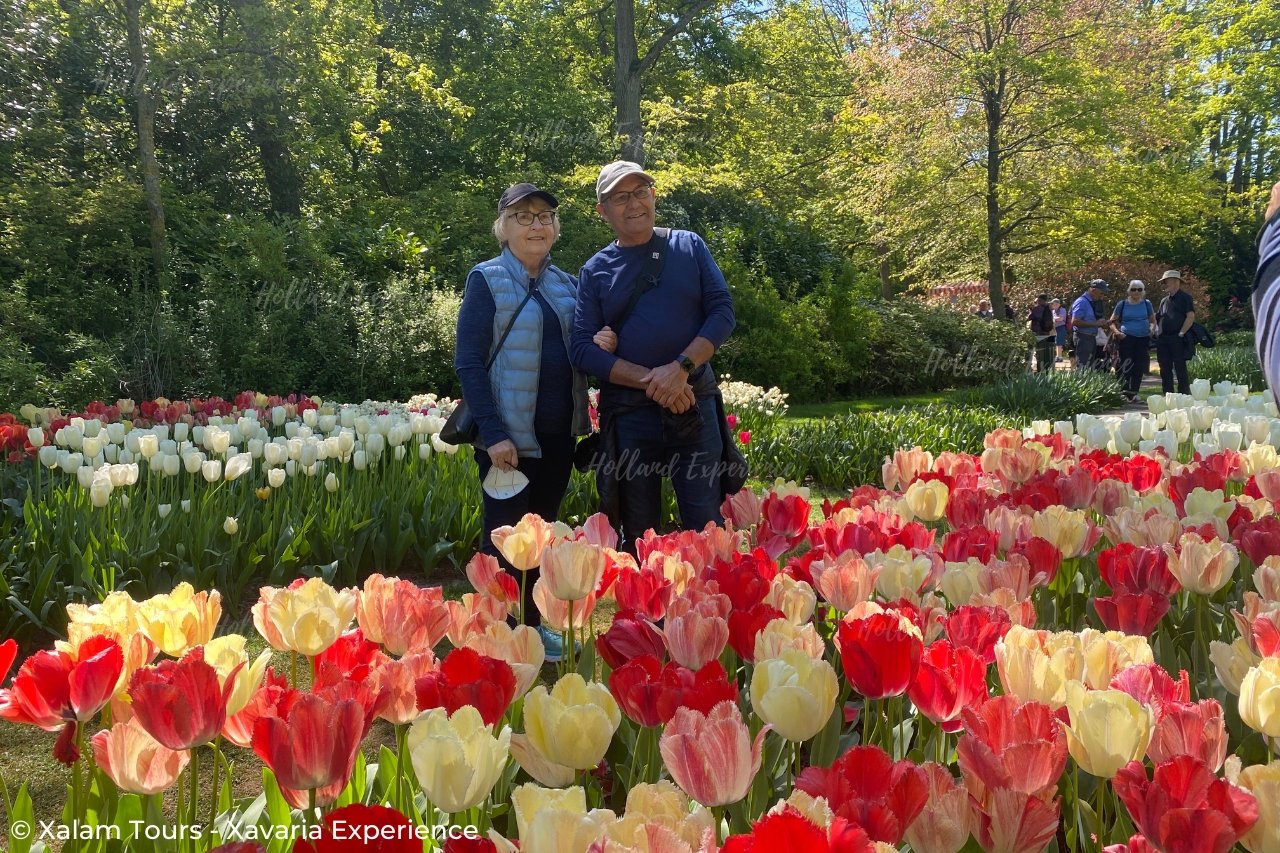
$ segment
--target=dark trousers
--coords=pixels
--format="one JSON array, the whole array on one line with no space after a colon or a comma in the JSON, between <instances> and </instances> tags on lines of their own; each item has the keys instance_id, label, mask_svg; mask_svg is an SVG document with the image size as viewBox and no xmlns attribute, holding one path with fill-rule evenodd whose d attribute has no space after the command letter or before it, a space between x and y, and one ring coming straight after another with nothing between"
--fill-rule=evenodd
<instances>
[{"instance_id":1,"label":"dark trousers","mask_svg":"<svg viewBox=\"0 0 1280 853\"><path fill-rule=\"evenodd\" d=\"M1094 361L1097 349L1096 330L1091 328L1077 331L1074 335L1076 369L1081 370L1095 369Z\"/></svg>"},{"instance_id":2,"label":"dark trousers","mask_svg":"<svg viewBox=\"0 0 1280 853\"><path fill-rule=\"evenodd\" d=\"M503 567L523 587L522 622L528 625L540 625L540 617L533 599L533 588L539 577L539 570L535 568L526 573L518 571L499 553L491 538L492 531L503 526L514 526L526 513L533 513L550 522L557 519L570 478L576 441L572 435L539 435L535 436L543 453L542 458L520 457L517 468L531 481L519 494L504 500L496 499L483 492L483 533L479 551L495 556ZM476 449L475 454L482 482L493 465L486 450Z\"/></svg>"},{"instance_id":3,"label":"dark trousers","mask_svg":"<svg viewBox=\"0 0 1280 853\"><path fill-rule=\"evenodd\" d=\"M1128 336L1116 339L1120 362L1120 374L1122 387L1131 395L1137 394L1150 363L1149 336Z\"/></svg>"},{"instance_id":4,"label":"dark trousers","mask_svg":"<svg viewBox=\"0 0 1280 853\"><path fill-rule=\"evenodd\" d=\"M720 483L722 445L714 397L703 397L696 403L703 418L702 428L696 435L686 439L676 435L659 406L647 406L619 413L615 418L618 455L620 514L624 549L634 554L636 541L650 529L658 529L661 522L663 478L670 478L676 496L682 527L687 530L701 530L709 520L722 525Z\"/></svg>"},{"instance_id":5,"label":"dark trousers","mask_svg":"<svg viewBox=\"0 0 1280 853\"><path fill-rule=\"evenodd\" d=\"M1187 366L1186 342L1175 334L1171 335L1161 334L1156 340L1157 361L1159 365L1163 391L1169 393L1175 391L1175 377L1177 393L1189 394L1189 380Z\"/></svg>"},{"instance_id":6,"label":"dark trousers","mask_svg":"<svg viewBox=\"0 0 1280 853\"><path fill-rule=\"evenodd\" d=\"M1036 372L1052 371L1054 368L1054 363L1056 352L1056 342L1055 337L1051 336L1040 340L1036 341L1035 349L1036 365Z\"/></svg>"}]
</instances>

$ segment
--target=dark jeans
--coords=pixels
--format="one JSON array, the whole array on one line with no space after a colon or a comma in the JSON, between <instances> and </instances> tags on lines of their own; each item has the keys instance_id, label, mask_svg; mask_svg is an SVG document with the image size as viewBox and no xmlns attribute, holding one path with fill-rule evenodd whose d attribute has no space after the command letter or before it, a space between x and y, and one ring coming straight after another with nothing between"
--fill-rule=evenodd
<instances>
[{"instance_id":1,"label":"dark jeans","mask_svg":"<svg viewBox=\"0 0 1280 853\"><path fill-rule=\"evenodd\" d=\"M1134 395L1138 393L1142 380L1148 370L1150 361L1149 344L1149 336L1129 336L1118 338L1117 343L1120 361L1121 384L1128 394Z\"/></svg>"},{"instance_id":2,"label":"dark jeans","mask_svg":"<svg viewBox=\"0 0 1280 853\"><path fill-rule=\"evenodd\" d=\"M704 419L699 435L683 440L664 421L661 408L655 405L618 413L615 420L620 474L620 508L623 548L634 554L636 540L649 529L658 529L661 521L661 491L663 477L670 478L676 496L682 527L687 530L701 530L709 520L721 525L720 469L722 445L714 397L703 397L696 403Z\"/></svg>"},{"instance_id":3,"label":"dark jeans","mask_svg":"<svg viewBox=\"0 0 1280 853\"><path fill-rule=\"evenodd\" d=\"M1159 365L1163 391L1169 393L1175 390L1175 376L1177 383L1176 392L1189 395L1189 380L1187 366L1187 354L1185 340L1175 335L1162 335L1156 338L1157 361Z\"/></svg>"},{"instance_id":4,"label":"dark jeans","mask_svg":"<svg viewBox=\"0 0 1280 853\"><path fill-rule=\"evenodd\" d=\"M1036 372L1052 371L1054 368L1054 363L1056 352L1056 345L1055 338L1051 336L1042 340L1037 340L1035 345L1036 367Z\"/></svg>"},{"instance_id":5,"label":"dark jeans","mask_svg":"<svg viewBox=\"0 0 1280 853\"><path fill-rule=\"evenodd\" d=\"M483 506L483 530L480 551L495 556L506 571L514 577L518 585L523 584L522 622L529 625L540 625L540 616L533 600L533 588L539 577L539 570L535 568L526 573L516 570L498 551L491 538L492 530L504 526L513 526L527 513L533 513L549 521L556 521L570 478L576 439L569 435L539 435L535 436L543 453L541 458L519 457L518 470L529 478L529 484L518 494L506 500L495 499L482 490ZM493 465L486 450L476 449L475 454L482 482Z\"/></svg>"},{"instance_id":6,"label":"dark jeans","mask_svg":"<svg viewBox=\"0 0 1280 853\"><path fill-rule=\"evenodd\" d=\"M1094 369L1094 362L1097 349L1096 330L1091 328L1077 331L1074 336L1076 363L1076 368L1080 370Z\"/></svg>"}]
</instances>

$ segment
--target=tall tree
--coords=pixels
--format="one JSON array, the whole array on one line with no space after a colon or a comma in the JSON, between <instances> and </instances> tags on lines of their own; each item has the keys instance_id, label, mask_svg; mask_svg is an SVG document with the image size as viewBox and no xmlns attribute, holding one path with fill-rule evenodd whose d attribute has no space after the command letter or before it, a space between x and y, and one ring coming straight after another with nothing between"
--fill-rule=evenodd
<instances>
[{"instance_id":1,"label":"tall tree","mask_svg":"<svg viewBox=\"0 0 1280 853\"><path fill-rule=\"evenodd\" d=\"M137 147L143 184L143 193L148 215L152 259L155 275L162 287L168 276L168 246L164 207L161 195L159 162L156 155L155 142L156 99L153 91L146 48L143 41L141 14L144 0L122 0L127 35L137 136Z\"/></svg>"}]
</instances>

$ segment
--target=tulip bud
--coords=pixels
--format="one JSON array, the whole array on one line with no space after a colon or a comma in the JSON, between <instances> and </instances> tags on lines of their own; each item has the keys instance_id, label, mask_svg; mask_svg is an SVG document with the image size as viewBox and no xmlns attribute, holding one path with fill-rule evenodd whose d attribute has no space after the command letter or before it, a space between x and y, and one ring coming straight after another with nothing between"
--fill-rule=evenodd
<instances>
[{"instance_id":1,"label":"tulip bud","mask_svg":"<svg viewBox=\"0 0 1280 853\"><path fill-rule=\"evenodd\" d=\"M175 455L164 455L162 463L163 473L167 476L175 476L179 473L181 466L181 460Z\"/></svg>"},{"instance_id":2,"label":"tulip bud","mask_svg":"<svg viewBox=\"0 0 1280 853\"><path fill-rule=\"evenodd\" d=\"M157 507L158 518L162 519L166 518L170 513L172 509L172 504L159 504Z\"/></svg>"},{"instance_id":3,"label":"tulip bud","mask_svg":"<svg viewBox=\"0 0 1280 853\"><path fill-rule=\"evenodd\" d=\"M432 456L432 448L430 444L424 443L418 446L418 458L422 461L427 461Z\"/></svg>"},{"instance_id":4,"label":"tulip bud","mask_svg":"<svg viewBox=\"0 0 1280 853\"><path fill-rule=\"evenodd\" d=\"M102 442L100 438L96 436L94 437L86 437L82 439L81 447L86 458L92 458L97 456L102 448Z\"/></svg>"},{"instance_id":5,"label":"tulip bud","mask_svg":"<svg viewBox=\"0 0 1280 853\"><path fill-rule=\"evenodd\" d=\"M366 452L362 450L354 452L352 463L355 470L360 471L366 470L367 466Z\"/></svg>"},{"instance_id":6,"label":"tulip bud","mask_svg":"<svg viewBox=\"0 0 1280 853\"><path fill-rule=\"evenodd\" d=\"M51 468L56 467L58 463L59 449L53 445L46 445L39 448L38 457L41 465L47 468Z\"/></svg>"},{"instance_id":7,"label":"tulip bud","mask_svg":"<svg viewBox=\"0 0 1280 853\"><path fill-rule=\"evenodd\" d=\"M184 513L188 513L191 511L191 507L192 503L190 499L185 499L180 502L181 509Z\"/></svg>"},{"instance_id":8,"label":"tulip bud","mask_svg":"<svg viewBox=\"0 0 1280 853\"><path fill-rule=\"evenodd\" d=\"M336 474L331 472L325 477L324 486L328 492L333 493L337 491L339 487L339 482Z\"/></svg>"},{"instance_id":9,"label":"tulip bud","mask_svg":"<svg viewBox=\"0 0 1280 853\"><path fill-rule=\"evenodd\" d=\"M233 536L238 532L239 529L238 518L229 516L224 520L223 529L226 534Z\"/></svg>"},{"instance_id":10,"label":"tulip bud","mask_svg":"<svg viewBox=\"0 0 1280 853\"><path fill-rule=\"evenodd\" d=\"M95 469L89 466L84 466L76 470L77 479L80 486L87 489L91 486L94 480L95 473Z\"/></svg>"},{"instance_id":11,"label":"tulip bud","mask_svg":"<svg viewBox=\"0 0 1280 853\"><path fill-rule=\"evenodd\" d=\"M286 417L284 406L277 406L272 409L271 413L273 426L279 428L285 423Z\"/></svg>"},{"instance_id":12,"label":"tulip bud","mask_svg":"<svg viewBox=\"0 0 1280 853\"><path fill-rule=\"evenodd\" d=\"M144 433L138 437L138 450L144 458L148 460L158 452L159 444L158 438L154 434Z\"/></svg>"},{"instance_id":13,"label":"tulip bud","mask_svg":"<svg viewBox=\"0 0 1280 853\"><path fill-rule=\"evenodd\" d=\"M174 425L174 440L180 443L188 440L190 431L190 426L184 422L180 422Z\"/></svg>"},{"instance_id":14,"label":"tulip bud","mask_svg":"<svg viewBox=\"0 0 1280 853\"><path fill-rule=\"evenodd\" d=\"M90 497L92 505L96 508L102 508L107 505L112 489L112 485L110 479L106 477L95 477L90 487Z\"/></svg>"},{"instance_id":15,"label":"tulip bud","mask_svg":"<svg viewBox=\"0 0 1280 853\"><path fill-rule=\"evenodd\" d=\"M283 468L272 468L267 473L268 484L273 488L279 488L284 484L286 477L285 472Z\"/></svg>"},{"instance_id":16,"label":"tulip bud","mask_svg":"<svg viewBox=\"0 0 1280 853\"><path fill-rule=\"evenodd\" d=\"M221 479L222 466L220 460L210 460L202 463L201 468L201 472L207 483L214 483Z\"/></svg>"},{"instance_id":17,"label":"tulip bud","mask_svg":"<svg viewBox=\"0 0 1280 853\"><path fill-rule=\"evenodd\" d=\"M45 440L45 434L43 429L37 428L28 429L27 436L27 440L30 445L35 448L39 448L43 447Z\"/></svg>"}]
</instances>

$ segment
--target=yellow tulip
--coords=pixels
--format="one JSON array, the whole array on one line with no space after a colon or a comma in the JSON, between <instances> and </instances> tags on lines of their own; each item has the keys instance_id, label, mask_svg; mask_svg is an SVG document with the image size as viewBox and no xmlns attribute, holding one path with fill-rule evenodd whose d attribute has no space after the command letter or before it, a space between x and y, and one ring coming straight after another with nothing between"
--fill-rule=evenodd
<instances>
[{"instance_id":1,"label":"yellow tulip","mask_svg":"<svg viewBox=\"0 0 1280 853\"><path fill-rule=\"evenodd\" d=\"M450 716L444 708L430 709L421 714L410 727L407 743L415 773L429 800L446 813L463 812L480 804L486 799L504 770L509 753L511 730L505 726L495 738L476 708L465 704Z\"/></svg>"},{"instance_id":2,"label":"yellow tulip","mask_svg":"<svg viewBox=\"0 0 1280 853\"><path fill-rule=\"evenodd\" d=\"M775 618L766 624L757 636L755 646L755 660L759 661L780 657L784 650L792 649L801 651L814 658L822 658L825 652L825 646L812 623L796 625L785 618Z\"/></svg>"},{"instance_id":3,"label":"yellow tulip","mask_svg":"<svg viewBox=\"0 0 1280 853\"><path fill-rule=\"evenodd\" d=\"M1108 688L1115 675L1130 666L1154 662L1152 651L1146 637L1127 635L1117 631L1101 632L1087 627L1078 634L1084 655L1085 674L1083 680L1088 687L1099 690Z\"/></svg>"},{"instance_id":4,"label":"yellow tulip","mask_svg":"<svg viewBox=\"0 0 1280 853\"><path fill-rule=\"evenodd\" d=\"M1130 761L1142 759L1151 738L1154 722L1151 710L1121 690L1089 690L1079 680L1067 684L1067 709L1072 723L1065 727L1069 752L1081 769L1099 778L1110 779Z\"/></svg>"},{"instance_id":5,"label":"yellow tulip","mask_svg":"<svg viewBox=\"0 0 1280 853\"><path fill-rule=\"evenodd\" d=\"M255 625L266 640L277 650L297 652L313 658L330 647L347 628L355 617L357 592L352 589L336 590L318 577L281 589L262 587L259 600L252 609Z\"/></svg>"},{"instance_id":6,"label":"yellow tulip","mask_svg":"<svg viewBox=\"0 0 1280 853\"><path fill-rule=\"evenodd\" d=\"M981 591L981 576L985 565L980 560L972 557L963 562L954 561L944 562L944 572L939 585L944 596L953 607L969 604L973 596Z\"/></svg>"},{"instance_id":7,"label":"yellow tulip","mask_svg":"<svg viewBox=\"0 0 1280 853\"><path fill-rule=\"evenodd\" d=\"M673 783L664 780L654 784L640 783L628 791L624 816L607 827L606 833L610 841L629 849L648 850L645 826L660 826L670 831L673 836L688 845L688 849L694 851L705 849L704 841L715 839L715 821L709 810L693 802Z\"/></svg>"},{"instance_id":8,"label":"yellow tulip","mask_svg":"<svg viewBox=\"0 0 1280 853\"><path fill-rule=\"evenodd\" d=\"M1280 556L1273 555L1268 557L1255 570L1253 577L1253 583L1257 591L1263 599L1274 602L1280 600Z\"/></svg>"},{"instance_id":9,"label":"yellow tulip","mask_svg":"<svg viewBox=\"0 0 1280 853\"><path fill-rule=\"evenodd\" d=\"M182 582L171 593L157 595L139 605L137 611L138 626L164 654L177 658L193 647L207 644L212 639L221 614L221 594L217 591L196 593L190 583Z\"/></svg>"},{"instance_id":10,"label":"yellow tulip","mask_svg":"<svg viewBox=\"0 0 1280 853\"><path fill-rule=\"evenodd\" d=\"M825 659L811 657L802 650L785 650L780 657L757 662L750 685L752 709L764 722L770 723L783 738L795 742L807 741L821 730L831 716L839 690L836 672Z\"/></svg>"},{"instance_id":11,"label":"yellow tulip","mask_svg":"<svg viewBox=\"0 0 1280 853\"><path fill-rule=\"evenodd\" d=\"M527 571L540 565L545 547L551 542L553 535L550 525L534 514L527 514L513 527L509 526L499 527L492 532L491 539L502 555L519 571Z\"/></svg>"},{"instance_id":12,"label":"yellow tulip","mask_svg":"<svg viewBox=\"0 0 1280 853\"><path fill-rule=\"evenodd\" d=\"M1271 738L1280 737L1280 657L1269 657L1263 659L1249 670L1241 682L1239 697L1239 710L1242 721L1251 728Z\"/></svg>"},{"instance_id":13,"label":"yellow tulip","mask_svg":"<svg viewBox=\"0 0 1280 853\"><path fill-rule=\"evenodd\" d=\"M904 598L918 603L920 592L926 587L932 587L941 574L942 564L939 558L926 554L914 555L911 550L898 543L884 552L877 550L866 557L867 566L881 570L876 582L877 589L886 600L895 601Z\"/></svg>"},{"instance_id":14,"label":"yellow tulip","mask_svg":"<svg viewBox=\"0 0 1280 853\"><path fill-rule=\"evenodd\" d=\"M1067 559L1082 556L1090 551L1098 536L1085 510L1070 510L1063 506L1055 504L1031 516L1031 531L1033 536L1044 538L1056 547Z\"/></svg>"},{"instance_id":15,"label":"yellow tulip","mask_svg":"<svg viewBox=\"0 0 1280 853\"><path fill-rule=\"evenodd\" d=\"M594 593L602 575L605 563L604 554L601 549L583 540L563 540L548 544L542 555L541 578L545 581L552 596L561 601L579 601Z\"/></svg>"},{"instance_id":16,"label":"yellow tulip","mask_svg":"<svg viewBox=\"0 0 1280 853\"><path fill-rule=\"evenodd\" d=\"M534 688L526 697L524 709L527 735L535 748L549 761L579 770L592 769L600 763L621 721L621 713L615 700L604 685L594 682L588 683L578 673L569 673L560 679L549 693L542 684Z\"/></svg>"},{"instance_id":17,"label":"yellow tulip","mask_svg":"<svg viewBox=\"0 0 1280 853\"><path fill-rule=\"evenodd\" d=\"M1240 695L1242 682L1247 674L1261 659L1250 647L1247 639L1242 637L1229 644L1214 640L1210 642L1210 659L1214 666L1216 676L1228 692L1236 696Z\"/></svg>"},{"instance_id":18,"label":"yellow tulip","mask_svg":"<svg viewBox=\"0 0 1280 853\"><path fill-rule=\"evenodd\" d=\"M244 708L262 683L272 653L269 649L261 652L253 663L249 664L246 651L246 640L242 635L231 634L208 641L204 647L205 661L217 671L220 684L226 689L230 681L230 689L227 694L227 717L233 716Z\"/></svg>"},{"instance_id":19,"label":"yellow tulip","mask_svg":"<svg viewBox=\"0 0 1280 853\"><path fill-rule=\"evenodd\" d=\"M1205 540L1196 532L1187 532L1181 537L1178 548L1166 545L1164 549L1168 555L1168 568L1186 590L1203 595L1213 595L1230 581L1239 562L1239 553L1236 547L1219 539Z\"/></svg>"},{"instance_id":20,"label":"yellow tulip","mask_svg":"<svg viewBox=\"0 0 1280 853\"><path fill-rule=\"evenodd\" d=\"M583 853L591 844L602 836L614 817L612 811L602 810L587 812L584 788L576 787L559 790L549 789L526 783L513 790L511 796L512 807L515 812L521 853Z\"/></svg>"},{"instance_id":21,"label":"yellow tulip","mask_svg":"<svg viewBox=\"0 0 1280 853\"><path fill-rule=\"evenodd\" d=\"M939 480L916 480L907 489L903 496L903 500L912 517L928 522L936 521L944 516L949 496L949 490L945 483Z\"/></svg>"},{"instance_id":22,"label":"yellow tulip","mask_svg":"<svg viewBox=\"0 0 1280 853\"><path fill-rule=\"evenodd\" d=\"M566 788L572 784L576 775L576 770L549 761L534 748L525 734L513 733L510 742L510 753L520 767L539 784L551 788Z\"/></svg>"},{"instance_id":23,"label":"yellow tulip","mask_svg":"<svg viewBox=\"0 0 1280 853\"><path fill-rule=\"evenodd\" d=\"M1016 696L1023 701L1039 701L1055 709L1066 706L1068 683L1080 680L1084 675L1085 655L1078 636L1071 632L1051 633L1033 630L1015 624L995 647L996 662L1004 693Z\"/></svg>"},{"instance_id":24,"label":"yellow tulip","mask_svg":"<svg viewBox=\"0 0 1280 853\"><path fill-rule=\"evenodd\" d=\"M1280 763L1275 762L1263 765L1254 765L1234 773L1230 764L1239 759L1229 759L1227 777L1231 783L1252 793L1257 800L1258 819L1251 829L1241 837L1240 843L1252 853L1273 853L1280 850Z\"/></svg>"},{"instance_id":25,"label":"yellow tulip","mask_svg":"<svg viewBox=\"0 0 1280 853\"><path fill-rule=\"evenodd\" d=\"M791 623L798 625L810 624L816 605L816 594L811 586L804 581L779 573L772 581L764 602L780 610Z\"/></svg>"}]
</instances>

